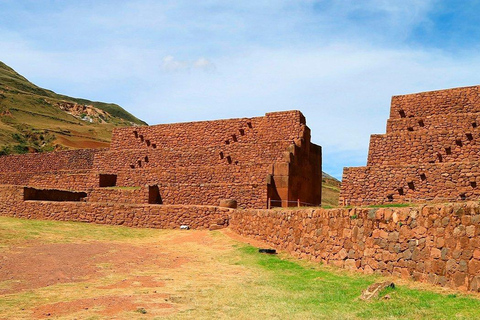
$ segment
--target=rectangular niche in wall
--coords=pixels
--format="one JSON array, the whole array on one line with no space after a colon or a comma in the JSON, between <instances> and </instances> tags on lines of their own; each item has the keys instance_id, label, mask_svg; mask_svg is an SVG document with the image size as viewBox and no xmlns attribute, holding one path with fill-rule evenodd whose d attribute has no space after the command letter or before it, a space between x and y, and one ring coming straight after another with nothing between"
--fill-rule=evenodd
<instances>
[{"instance_id":1,"label":"rectangular niche in wall","mask_svg":"<svg viewBox=\"0 0 480 320\"><path fill-rule=\"evenodd\" d=\"M77 192L61 190L51 189L38 189L26 187L24 189L24 200L45 201L83 201L87 197L87 193L83 192Z\"/></svg>"},{"instance_id":2,"label":"rectangular niche in wall","mask_svg":"<svg viewBox=\"0 0 480 320\"><path fill-rule=\"evenodd\" d=\"M160 194L158 185L154 185L152 186L148 186L149 190L149 196L148 203L151 204L163 204L163 202Z\"/></svg>"},{"instance_id":3,"label":"rectangular niche in wall","mask_svg":"<svg viewBox=\"0 0 480 320\"><path fill-rule=\"evenodd\" d=\"M99 187L112 187L116 186L117 179L117 175L113 174L99 174Z\"/></svg>"}]
</instances>

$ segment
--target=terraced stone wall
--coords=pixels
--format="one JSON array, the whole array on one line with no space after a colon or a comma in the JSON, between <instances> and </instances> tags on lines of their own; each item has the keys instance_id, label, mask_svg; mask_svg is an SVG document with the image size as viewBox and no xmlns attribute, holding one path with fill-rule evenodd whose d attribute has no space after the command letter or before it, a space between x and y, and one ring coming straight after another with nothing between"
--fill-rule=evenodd
<instances>
[{"instance_id":1,"label":"terraced stone wall","mask_svg":"<svg viewBox=\"0 0 480 320\"><path fill-rule=\"evenodd\" d=\"M376 204L388 202L403 202L454 201L480 199L480 192L477 188L480 178L480 173L477 168L480 161L480 86L475 86L413 94L393 97L388 121L386 134L376 134L371 136L367 163L367 167L345 168L343 178L340 198L345 205L357 205Z\"/></svg>"},{"instance_id":2,"label":"terraced stone wall","mask_svg":"<svg viewBox=\"0 0 480 320\"><path fill-rule=\"evenodd\" d=\"M95 156L94 169L101 174L118 174L117 186L129 186L158 185L164 204L197 204L218 205L220 200L234 197L240 208L277 206L297 205L298 200L304 205L321 203L321 148L310 142L310 131L306 125L304 116L298 111L268 113L261 117L169 124L147 127L115 128L110 151Z\"/></svg>"},{"instance_id":3,"label":"terraced stone wall","mask_svg":"<svg viewBox=\"0 0 480 320\"><path fill-rule=\"evenodd\" d=\"M157 185L164 204L199 205L219 205L220 200L234 198L241 208L297 205L298 201L305 205L321 203L321 147L310 143L310 132L301 111L270 112L262 117L209 121L114 129L111 149L93 150L94 149L0 157L0 184L30 186L38 188L88 192L96 202L106 202L108 194L122 203L129 201L125 196L132 195L131 203L139 203L135 193L96 189L103 186L101 177L115 177L115 183L109 187L141 187Z\"/></svg>"}]
</instances>

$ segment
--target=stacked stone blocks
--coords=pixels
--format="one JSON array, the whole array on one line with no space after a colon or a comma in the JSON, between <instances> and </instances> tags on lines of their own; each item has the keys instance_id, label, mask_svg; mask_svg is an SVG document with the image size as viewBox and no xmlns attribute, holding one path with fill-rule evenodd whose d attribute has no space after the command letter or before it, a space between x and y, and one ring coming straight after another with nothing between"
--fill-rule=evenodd
<instances>
[{"instance_id":1,"label":"stacked stone blocks","mask_svg":"<svg viewBox=\"0 0 480 320\"><path fill-rule=\"evenodd\" d=\"M463 290L480 291L480 205L475 202L453 204L431 205L406 208L357 208L286 210L261 210L235 211L230 213L230 226L236 233L264 241L278 249L286 251L300 258L321 262L369 274L373 273L404 278Z\"/></svg>"},{"instance_id":2,"label":"stacked stone blocks","mask_svg":"<svg viewBox=\"0 0 480 320\"><path fill-rule=\"evenodd\" d=\"M264 208L278 200L277 206L300 202L317 205L321 203L321 148L310 142L310 131L306 125L304 116L298 111L268 113L262 117L171 124L146 127L115 128L110 149L91 149L0 157L0 184L16 185L48 190L48 199L53 199L57 190L88 193L87 202L106 202L140 204L153 204L150 198L153 185L158 195L156 204L173 205L199 205L218 206L222 199L235 199L241 208ZM102 185L101 180L108 176L112 178L113 184ZM298 188L299 180L304 180L302 188Z\"/></svg>"},{"instance_id":3,"label":"stacked stone blocks","mask_svg":"<svg viewBox=\"0 0 480 320\"><path fill-rule=\"evenodd\" d=\"M480 182L480 173L478 169L480 158L480 87L476 86L398 96L394 96L391 103L390 118L387 123L387 134L371 136L368 158L366 167L345 168L342 182L341 199L348 205L361 205L402 202L451 201L471 200L480 198L480 190L476 187Z\"/></svg>"}]
</instances>

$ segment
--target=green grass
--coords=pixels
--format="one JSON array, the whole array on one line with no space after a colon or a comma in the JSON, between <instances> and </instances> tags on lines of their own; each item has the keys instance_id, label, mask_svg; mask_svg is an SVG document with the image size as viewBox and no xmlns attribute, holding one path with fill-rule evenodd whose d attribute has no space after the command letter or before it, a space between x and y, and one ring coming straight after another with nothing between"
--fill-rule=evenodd
<instances>
[{"instance_id":1,"label":"green grass","mask_svg":"<svg viewBox=\"0 0 480 320\"><path fill-rule=\"evenodd\" d=\"M127 241L131 239L138 239L151 237L152 233L167 232L163 230L157 230L138 228L130 228L117 226L90 224L78 222L62 222L54 221L32 220L4 217L0 217L0 246L10 241L17 240L17 241L39 239L45 242L74 242L79 240L86 241L102 241L106 240L113 241Z\"/></svg>"},{"instance_id":2,"label":"green grass","mask_svg":"<svg viewBox=\"0 0 480 320\"><path fill-rule=\"evenodd\" d=\"M171 243L172 239L188 238L198 231L142 229L114 226L67 222L28 220L0 217L0 252L11 246L35 245L40 243L103 242L134 244L142 248L160 247L163 252L178 255L187 254L189 262L178 269L155 269L154 265L141 269L139 275L157 275L168 280L165 288L159 288L178 309L174 314L160 317L158 319L335 319L477 319L480 302L474 295L450 291L440 293L436 290L416 289L412 286L398 285L393 289L383 290L378 299L363 301L359 299L362 291L375 281L386 281L382 277L349 272L312 262L297 260L283 253L276 255L259 254L257 248L232 240L220 231L208 232L206 238L198 242L187 241ZM98 266L98 272L106 272L103 278L84 282L59 284L20 292L14 295L0 296L0 319L3 312L61 301L92 297L100 295L134 295L136 300L148 303L151 292L148 288L118 289L103 292L96 287L118 281L126 276L114 272L110 275L107 270L114 270L115 266L106 261ZM145 308L141 303L133 312L133 316L147 312L151 316L152 304ZM1 288L10 286L9 279L0 279ZM93 314L84 311L79 317ZM391 299L383 299L387 293ZM84 290L88 286L92 291ZM132 270L138 270L132 265Z\"/></svg>"},{"instance_id":3,"label":"green grass","mask_svg":"<svg viewBox=\"0 0 480 320\"><path fill-rule=\"evenodd\" d=\"M276 287L275 294L256 297L264 300L264 304L276 304L283 319L453 319L473 319L477 317L480 300L465 294L452 294L448 295L398 286L394 289L386 289L381 293L380 298L368 302L358 299L362 291L375 281L382 281L380 277L350 274L307 263L302 264L273 255L260 255L257 248L248 246L237 249L243 253L243 257L240 263L252 268L261 268L263 281L257 284L257 291L262 292ZM387 293L391 298L387 300L382 299Z\"/></svg>"}]
</instances>

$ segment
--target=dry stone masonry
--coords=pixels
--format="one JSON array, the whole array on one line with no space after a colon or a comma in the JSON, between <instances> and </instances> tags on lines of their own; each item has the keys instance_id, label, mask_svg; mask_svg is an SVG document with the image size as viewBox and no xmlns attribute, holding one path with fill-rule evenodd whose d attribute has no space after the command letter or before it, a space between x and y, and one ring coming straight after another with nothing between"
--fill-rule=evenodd
<instances>
[{"instance_id":1,"label":"dry stone masonry","mask_svg":"<svg viewBox=\"0 0 480 320\"><path fill-rule=\"evenodd\" d=\"M265 241L275 248L286 251L300 258L321 262L369 274L373 273L400 277L463 290L480 291L480 205L476 202L429 205L407 208L365 208L313 209L287 210L283 209L235 211L231 212L230 227L239 234Z\"/></svg>"},{"instance_id":2,"label":"dry stone masonry","mask_svg":"<svg viewBox=\"0 0 480 320\"><path fill-rule=\"evenodd\" d=\"M345 205L360 205L409 202L446 201L458 201L480 199L480 86L475 86L392 97L390 113L386 134L371 135L367 167L344 168L341 196Z\"/></svg>"},{"instance_id":3,"label":"dry stone masonry","mask_svg":"<svg viewBox=\"0 0 480 320\"><path fill-rule=\"evenodd\" d=\"M321 203L321 148L310 142L310 131L306 125L304 116L298 111L268 113L263 117L235 119L115 129L110 149L73 151L0 157L0 215L25 218L114 224L134 227L218 229L229 226L237 233L265 241L274 247L300 257L362 272L396 276L464 290L480 291L480 205L476 202L414 206L409 208L372 208L304 209L268 208L304 205L317 205ZM386 135L373 135L366 168L345 168L341 194L348 205L450 198L461 200L480 197L477 126L480 122L480 86L394 97Z\"/></svg>"},{"instance_id":4,"label":"dry stone masonry","mask_svg":"<svg viewBox=\"0 0 480 320\"><path fill-rule=\"evenodd\" d=\"M66 213L73 208L116 215L118 205L134 205L128 210L148 212L163 212L167 206L218 206L227 199L236 202L239 208L264 208L276 206L319 205L321 201L321 147L310 142L310 130L306 125L305 117L298 111L268 113L261 117L208 121L115 129L110 149L88 149L37 154L0 156L0 185L18 186L15 192L24 193L19 199L29 204L22 204L22 212L40 206L30 203L34 201L55 201L63 203L42 205ZM157 209L157 205L163 205L164 209ZM8 212L2 209L1 215ZM8 214L15 214L11 209Z\"/></svg>"}]
</instances>

